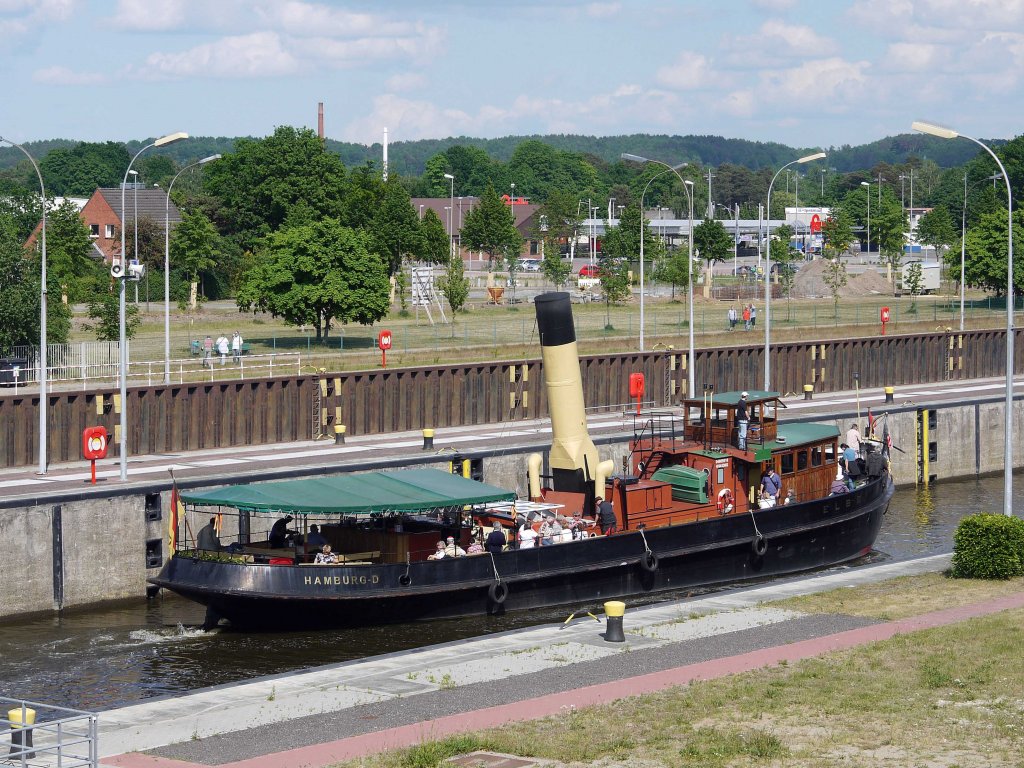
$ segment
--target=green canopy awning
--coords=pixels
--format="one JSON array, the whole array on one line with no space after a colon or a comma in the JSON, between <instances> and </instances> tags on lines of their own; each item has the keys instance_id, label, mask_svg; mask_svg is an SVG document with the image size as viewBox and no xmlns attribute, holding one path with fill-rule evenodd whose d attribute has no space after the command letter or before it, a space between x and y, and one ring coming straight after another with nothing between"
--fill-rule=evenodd
<instances>
[{"instance_id":1,"label":"green canopy awning","mask_svg":"<svg viewBox=\"0 0 1024 768\"><path fill-rule=\"evenodd\" d=\"M357 474L224 487L201 492L182 494L182 501L195 505L232 507L240 510L308 514L370 514L386 512L413 512L515 499L515 493L442 471L430 469L411 469L388 472Z\"/></svg>"}]
</instances>

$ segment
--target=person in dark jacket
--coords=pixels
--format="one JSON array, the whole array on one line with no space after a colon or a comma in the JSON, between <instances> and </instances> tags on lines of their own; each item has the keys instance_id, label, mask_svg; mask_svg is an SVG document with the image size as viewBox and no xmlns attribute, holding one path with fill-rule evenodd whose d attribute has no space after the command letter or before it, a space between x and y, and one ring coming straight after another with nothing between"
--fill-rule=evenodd
<instances>
[{"instance_id":1,"label":"person in dark jacket","mask_svg":"<svg viewBox=\"0 0 1024 768\"><path fill-rule=\"evenodd\" d=\"M502 552L506 543L506 537L500 522L493 522L492 530L488 535L485 541L484 547L486 551L495 554Z\"/></svg>"},{"instance_id":2,"label":"person in dark jacket","mask_svg":"<svg viewBox=\"0 0 1024 768\"><path fill-rule=\"evenodd\" d=\"M216 530L216 517L211 517L208 524L199 531L197 537L197 549L205 551L220 551L222 548Z\"/></svg>"},{"instance_id":3,"label":"person in dark jacket","mask_svg":"<svg viewBox=\"0 0 1024 768\"><path fill-rule=\"evenodd\" d=\"M277 520L272 527L269 537L269 543L271 548L285 548L287 541L287 535L296 533L288 529L288 523L292 522L293 518L290 514Z\"/></svg>"},{"instance_id":4,"label":"person in dark jacket","mask_svg":"<svg viewBox=\"0 0 1024 768\"><path fill-rule=\"evenodd\" d=\"M613 508L612 503L599 496L594 499L597 506L597 518L603 535L614 533L617 531L617 522Z\"/></svg>"}]
</instances>

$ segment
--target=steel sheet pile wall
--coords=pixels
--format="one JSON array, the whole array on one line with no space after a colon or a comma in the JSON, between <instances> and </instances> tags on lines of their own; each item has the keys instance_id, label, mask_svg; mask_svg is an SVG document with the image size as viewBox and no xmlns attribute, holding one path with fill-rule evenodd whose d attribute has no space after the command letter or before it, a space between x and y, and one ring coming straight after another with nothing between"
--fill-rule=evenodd
<instances>
[{"instance_id":1,"label":"steel sheet pile wall","mask_svg":"<svg viewBox=\"0 0 1024 768\"><path fill-rule=\"evenodd\" d=\"M397 368L328 374L321 379L309 376L129 388L129 451L134 455L309 439L314 433L330 438L334 426L344 424L350 436L546 417L547 403L539 359L431 367ZM957 333L944 331L910 335L777 343L772 346L772 390L799 394L807 383L817 392L853 389L855 373L862 389L958 378L1003 376L1004 331L985 330ZM643 371L646 379L646 403L659 406L675 403L685 392L688 379L686 351L680 348L583 357L584 395L589 409L616 408L628 402L628 375ZM50 461L57 462L80 459L80 434L86 426L105 425L112 433L118 420L112 389L94 393L58 392L50 393ZM694 387L698 396L708 383L718 392L763 387L763 345L697 349ZM29 466L37 461L37 395L0 394L0 466ZM1024 333L1017 332L1017 372L1024 370Z\"/></svg>"}]
</instances>

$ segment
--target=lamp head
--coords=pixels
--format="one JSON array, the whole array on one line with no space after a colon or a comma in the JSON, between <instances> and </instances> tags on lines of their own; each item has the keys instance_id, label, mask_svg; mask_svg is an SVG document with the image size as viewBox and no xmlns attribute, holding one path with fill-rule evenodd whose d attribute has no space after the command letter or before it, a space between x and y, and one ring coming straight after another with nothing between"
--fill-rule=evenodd
<instances>
[{"instance_id":1,"label":"lamp head","mask_svg":"<svg viewBox=\"0 0 1024 768\"><path fill-rule=\"evenodd\" d=\"M648 159L638 155L630 153L620 153L620 158L627 161L640 163L644 163L648 162Z\"/></svg>"},{"instance_id":2,"label":"lamp head","mask_svg":"<svg viewBox=\"0 0 1024 768\"><path fill-rule=\"evenodd\" d=\"M154 147L160 147L182 140L189 138L189 134L185 132L179 132L171 134L159 138L154 141Z\"/></svg>"},{"instance_id":3,"label":"lamp head","mask_svg":"<svg viewBox=\"0 0 1024 768\"><path fill-rule=\"evenodd\" d=\"M213 161L221 159L222 155L220 154L215 154L204 158L200 160L198 164L202 165Z\"/></svg>"},{"instance_id":4,"label":"lamp head","mask_svg":"<svg viewBox=\"0 0 1024 768\"><path fill-rule=\"evenodd\" d=\"M923 133L941 138L948 139L956 138L959 136L958 132L952 130L944 127L929 123L915 120L912 124L912 129Z\"/></svg>"},{"instance_id":5,"label":"lamp head","mask_svg":"<svg viewBox=\"0 0 1024 768\"><path fill-rule=\"evenodd\" d=\"M692 180L686 179L688 180L684 180L684 184L691 187L695 184L694 183Z\"/></svg>"},{"instance_id":6,"label":"lamp head","mask_svg":"<svg viewBox=\"0 0 1024 768\"><path fill-rule=\"evenodd\" d=\"M442 176L446 179L452 180L454 179L454 175L447 173L446 173Z\"/></svg>"},{"instance_id":7,"label":"lamp head","mask_svg":"<svg viewBox=\"0 0 1024 768\"><path fill-rule=\"evenodd\" d=\"M798 159L797 162L801 164L821 159L823 159L827 156L825 152L819 152Z\"/></svg>"},{"instance_id":8,"label":"lamp head","mask_svg":"<svg viewBox=\"0 0 1024 768\"><path fill-rule=\"evenodd\" d=\"M860 182L860 185L865 187L869 187L871 183L867 182Z\"/></svg>"},{"instance_id":9,"label":"lamp head","mask_svg":"<svg viewBox=\"0 0 1024 768\"><path fill-rule=\"evenodd\" d=\"M136 176L138 175L138 171L133 169L128 171L128 174L132 176Z\"/></svg>"}]
</instances>

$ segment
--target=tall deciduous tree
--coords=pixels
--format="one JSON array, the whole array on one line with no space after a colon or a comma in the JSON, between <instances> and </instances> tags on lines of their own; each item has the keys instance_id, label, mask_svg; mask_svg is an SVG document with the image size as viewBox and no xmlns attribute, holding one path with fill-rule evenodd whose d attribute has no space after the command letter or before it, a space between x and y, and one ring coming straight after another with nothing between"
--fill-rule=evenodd
<instances>
[{"instance_id":1,"label":"tall deciduous tree","mask_svg":"<svg viewBox=\"0 0 1024 768\"><path fill-rule=\"evenodd\" d=\"M730 254L733 247L733 237L727 231L722 223L717 220L706 219L695 227L693 235L695 249L707 264L707 280L705 286L705 295L709 295L712 285L713 264L725 260Z\"/></svg>"},{"instance_id":2,"label":"tall deciduous tree","mask_svg":"<svg viewBox=\"0 0 1024 768\"><path fill-rule=\"evenodd\" d=\"M1006 294L1008 248L1007 213L1005 209L983 215L976 225L968 229L965 245L966 254L965 283L994 291L1002 295ZM1016 210L1014 216L1014 274L1015 292L1020 293L1024 288L1024 237L1019 233L1024 233L1024 211ZM958 269L960 254L951 250L946 257L949 267L954 260Z\"/></svg>"},{"instance_id":3,"label":"tall deciduous tree","mask_svg":"<svg viewBox=\"0 0 1024 768\"><path fill-rule=\"evenodd\" d=\"M104 292L93 297L88 306L89 318L96 322L90 326L99 341L118 341L120 337L120 286L115 284L113 292ZM134 304L126 302L125 313L125 335L127 339L133 338L141 322L139 307Z\"/></svg>"},{"instance_id":4,"label":"tall deciduous tree","mask_svg":"<svg viewBox=\"0 0 1024 768\"><path fill-rule=\"evenodd\" d=\"M960 233L948 208L944 205L940 204L922 216L918 222L917 235L920 241L937 249L948 246L958 241Z\"/></svg>"},{"instance_id":5,"label":"tall deciduous tree","mask_svg":"<svg viewBox=\"0 0 1024 768\"><path fill-rule=\"evenodd\" d=\"M312 130L281 126L269 137L262 139L239 139L233 152L206 167L203 187L222 202L216 218L224 233L234 238L244 250L254 250L263 237L278 230L294 206L304 205L317 219L341 216L346 183L345 168L337 155L326 151L322 142Z\"/></svg>"},{"instance_id":6,"label":"tall deciduous tree","mask_svg":"<svg viewBox=\"0 0 1024 768\"><path fill-rule=\"evenodd\" d=\"M333 321L370 324L384 317L388 312L390 290L387 261L377 252L371 235L342 226L337 219L326 219L314 223L282 230L270 236L238 293L238 307L244 311L254 309L266 311L292 325L311 324L316 328L317 341L326 340Z\"/></svg>"},{"instance_id":7,"label":"tall deciduous tree","mask_svg":"<svg viewBox=\"0 0 1024 768\"><path fill-rule=\"evenodd\" d=\"M72 303L87 301L99 290L106 290L110 281L105 267L100 260L94 257L95 253L89 231L81 219L77 206L66 200L62 205L49 213L47 219L47 259L48 277L54 278L61 287L61 292Z\"/></svg>"},{"instance_id":8,"label":"tall deciduous tree","mask_svg":"<svg viewBox=\"0 0 1024 768\"><path fill-rule=\"evenodd\" d=\"M29 259L21 244L22 240L16 222L8 215L0 214L0 321L0 352L7 351L11 346L28 345L38 345L40 330L40 267L38 259ZM62 343L67 341L70 330L70 310L61 301L49 300L47 306L47 340L52 343ZM56 280L48 276L48 290L51 295L60 295Z\"/></svg>"},{"instance_id":9,"label":"tall deciduous tree","mask_svg":"<svg viewBox=\"0 0 1024 768\"><path fill-rule=\"evenodd\" d=\"M172 269L180 271L185 277L189 285L187 304L188 308L195 309L199 295L198 288L201 277L215 268L224 253L224 245L221 237L207 217L201 211L191 212L182 212L182 221L174 228L170 243L170 256Z\"/></svg>"},{"instance_id":10,"label":"tall deciduous tree","mask_svg":"<svg viewBox=\"0 0 1024 768\"><path fill-rule=\"evenodd\" d=\"M469 280L465 277L463 260L457 256L450 260L445 274L439 281L439 289L448 302L452 312L460 312L465 305L469 295Z\"/></svg>"},{"instance_id":11,"label":"tall deciduous tree","mask_svg":"<svg viewBox=\"0 0 1024 768\"><path fill-rule=\"evenodd\" d=\"M832 210L832 214L822 225L822 231L825 255L831 257L839 257L846 253L854 239L851 219L845 209L837 207Z\"/></svg>"},{"instance_id":12,"label":"tall deciduous tree","mask_svg":"<svg viewBox=\"0 0 1024 768\"><path fill-rule=\"evenodd\" d=\"M493 185L488 185L480 200L480 204L472 209L465 218L461 232L463 243L473 250L482 251L488 254L489 269L500 268L505 258L518 257L522 246L522 238L515 226L511 206L505 205L498 195Z\"/></svg>"},{"instance_id":13,"label":"tall deciduous tree","mask_svg":"<svg viewBox=\"0 0 1024 768\"><path fill-rule=\"evenodd\" d=\"M48 153L39 163L40 168L48 193L59 196L73 196L88 197L99 187L114 187L120 185L131 158L126 147L118 142L92 143L83 142L70 149L56 149Z\"/></svg>"},{"instance_id":14,"label":"tall deciduous tree","mask_svg":"<svg viewBox=\"0 0 1024 768\"><path fill-rule=\"evenodd\" d=\"M419 254L423 246L419 221L416 210L412 206L409 194L396 176L391 176L383 188L382 199L371 220L370 227L378 252L388 260L391 275L400 268L404 257L408 254Z\"/></svg>"}]
</instances>

